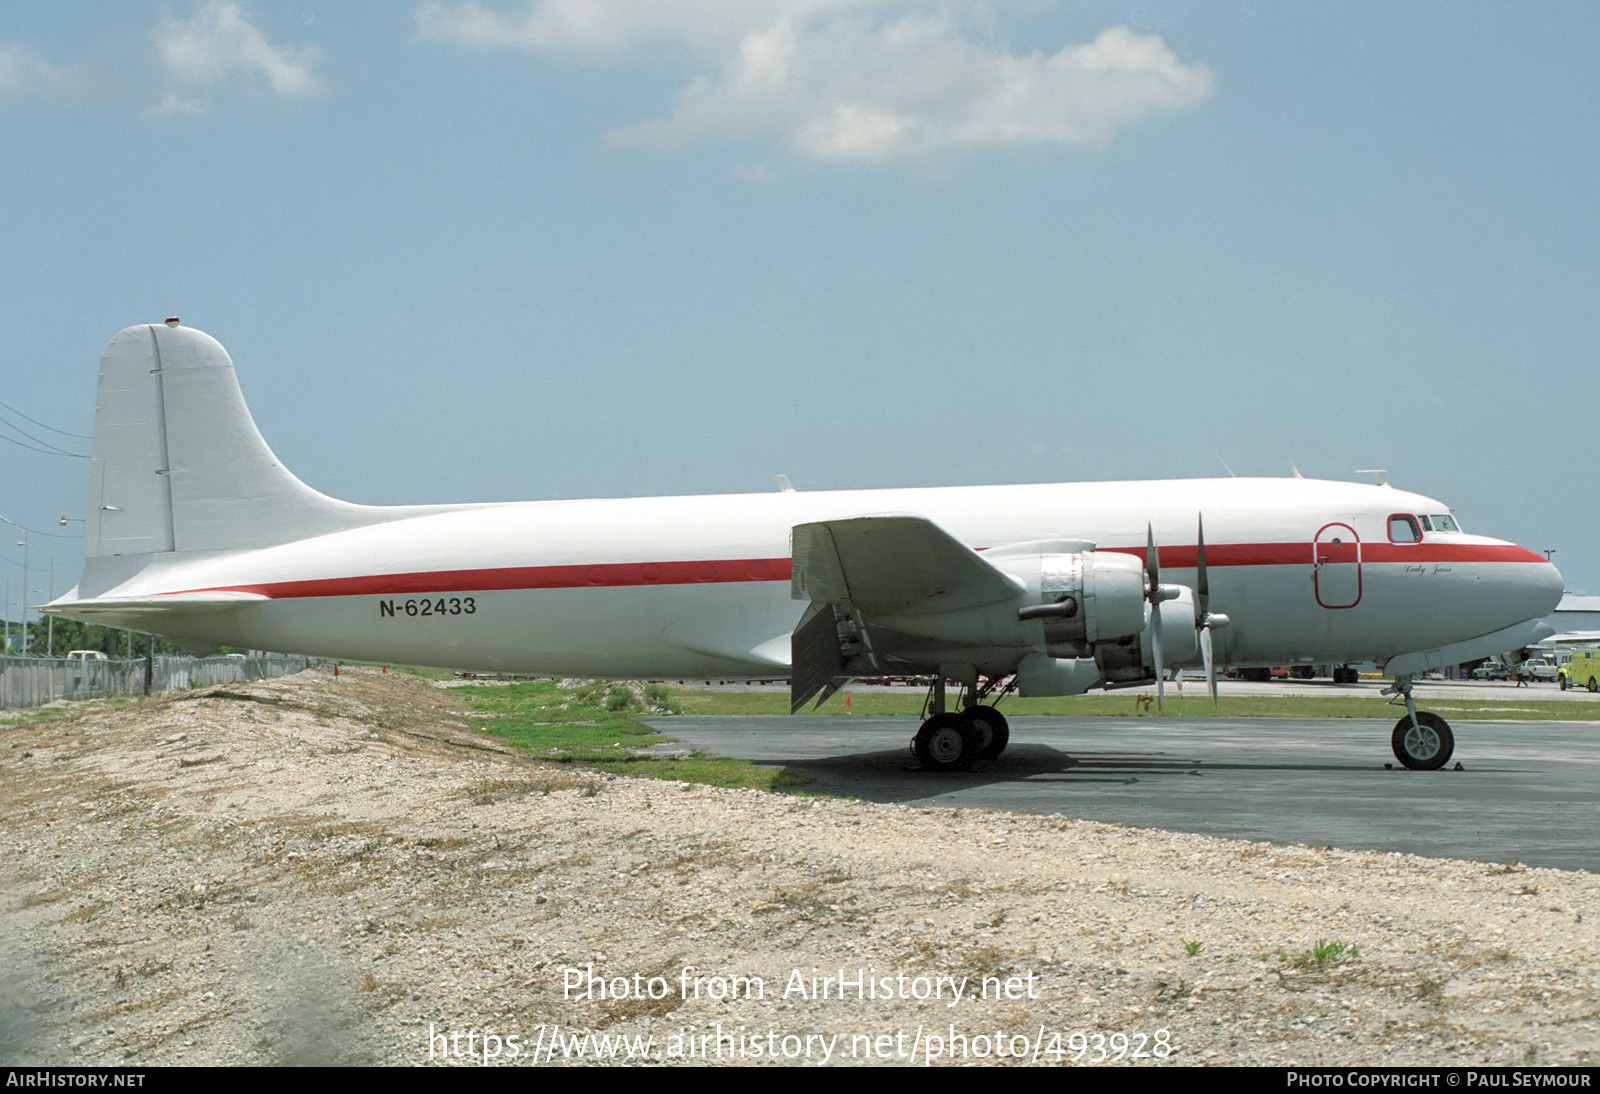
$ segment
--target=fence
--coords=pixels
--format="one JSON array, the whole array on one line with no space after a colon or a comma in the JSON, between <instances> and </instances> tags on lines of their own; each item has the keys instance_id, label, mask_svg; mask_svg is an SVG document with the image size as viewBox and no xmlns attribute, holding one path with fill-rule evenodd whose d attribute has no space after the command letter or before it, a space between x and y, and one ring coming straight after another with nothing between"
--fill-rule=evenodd
<instances>
[{"instance_id":1,"label":"fence","mask_svg":"<svg viewBox=\"0 0 1600 1094\"><path fill-rule=\"evenodd\" d=\"M0 656L0 709L36 707L58 700L75 700L144 694L146 690L146 660L83 660L59 658ZM156 656L150 666L149 693L154 694L222 683L262 679L300 671L312 663L309 658L278 655L244 656L202 657Z\"/></svg>"}]
</instances>

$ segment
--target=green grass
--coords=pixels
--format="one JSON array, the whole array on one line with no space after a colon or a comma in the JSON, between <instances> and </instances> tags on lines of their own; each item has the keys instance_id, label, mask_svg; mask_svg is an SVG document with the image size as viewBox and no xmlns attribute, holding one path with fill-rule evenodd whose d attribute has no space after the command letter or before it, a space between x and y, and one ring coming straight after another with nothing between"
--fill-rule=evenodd
<instances>
[{"instance_id":1,"label":"green grass","mask_svg":"<svg viewBox=\"0 0 1600 1094\"><path fill-rule=\"evenodd\" d=\"M456 675L453 671L447 670L425 669L406 666L388 665L388 671L417 677L433 681L442 681L455 679ZM383 667L378 665L372 665L369 667Z\"/></svg>"},{"instance_id":2,"label":"green grass","mask_svg":"<svg viewBox=\"0 0 1600 1094\"><path fill-rule=\"evenodd\" d=\"M1192 718L1362 718L1394 721L1405 709L1380 698L1296 696L1223 696L1215 709L1202 684L1191 684L1182 694L1168 688L1164 711L1155 708L1153 688L1069 697L1023 698L1012 696L1004 699L1001 710L1009 716L1054 716ZM1437 712L1449 720L1537 720L1600 721L1600 704L1573 700L1457 699L1420 699L1419 707ZM699 715L779 715L789 713L787 691L719 691L674 687L669 690L685 713ZM904 691L876 691L852 693L850 707L844 706L844 696L839 694L819 709L806 709L802 713L841 716L891 715L916 716L921 712L925 692L907 687Z\"/></svg>"},{"instance_id":3,"label":"green grass","mask_svg":"<svg viewBox=\"0 0 1600 1094\"><path fill-rule=\"evenodd\" d=\"M554 681L544 680L502 685L482 685L451 689L464 698L478 728L537 758L559 763L578 763L612 773L729 787L780 790L805 784L811 780L779 768L757 766L746 761L709 758L697 752L687 757L642 756L639 750L674 740L634 720L638 716L678 711L675 698L659 685L646 685L641 696L624 686L601 681L567 688Z\"/></svg>"},{"instance_id":4,"label":"green grass","mask_svg":"<svg viewBox=\"0 0 1600 1094\"><path fill-rule=\"evenodd\" d=\"M1339 940L1319 940L1315 942L1310 950L1297 954L1280 951L1275 954L1259 953L1257 960L1264 961L1275 959L1282 964L1294 968L1305 968L1320 969L1358 959L1361 953L1359 945Z\"/></svg>"}]
</instances>

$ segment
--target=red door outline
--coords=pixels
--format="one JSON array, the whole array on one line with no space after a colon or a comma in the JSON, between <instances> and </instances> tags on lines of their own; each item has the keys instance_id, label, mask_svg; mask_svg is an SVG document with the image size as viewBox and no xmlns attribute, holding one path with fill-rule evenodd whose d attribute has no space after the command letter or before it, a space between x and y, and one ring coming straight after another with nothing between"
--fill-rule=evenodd
<instances>
[{"instance_id":1,"label":"red door outline","mask_svg":"<svg viewBox=\"0 0 1600 1094\"><path fill-rule=\"evenodd\" d=\"M1362 592L1361 553L1359 536L1349 524L1334 522L1323 526L1317 533L1314 541L1313 572L1314 591L1319 606L1330 609L1350 608L1358 605Z\"/></svg>"}]
</instances>

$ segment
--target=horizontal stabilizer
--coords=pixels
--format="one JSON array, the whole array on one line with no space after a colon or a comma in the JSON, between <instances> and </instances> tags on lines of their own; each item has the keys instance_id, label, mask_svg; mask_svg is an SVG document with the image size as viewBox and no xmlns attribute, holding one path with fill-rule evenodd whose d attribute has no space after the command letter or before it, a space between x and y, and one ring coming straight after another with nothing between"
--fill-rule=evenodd
<instances>
[{"instance_id":1,"label":"horizontal stabilizer","mask_svg":"<svg viewBox=\"0 0 1600 1094\"><path fill-rule=\"evenodd\" d=\"M149 596L109 597L54 603L39 609L46 614L54 614L96 623L112 616L119 619L133 617L154 619L217 613L267 601L268 597L253 593L229 591L202 591Z\"/></svg>"},{"instance_id":2,"label":"horizontal stabilizer","mask_svg":"<svg viewBox=\"0 0 1600 1094\"><path fill-rule=\"evenodd\" d=\"M911 515L881 515L796 525L792 532L792 596L820 605L845 601L866 617L950 612L990 606L1017 598L1022 589L1009 577L983 560L976 552L926 517Z\"/></svg>"}]
</instances>

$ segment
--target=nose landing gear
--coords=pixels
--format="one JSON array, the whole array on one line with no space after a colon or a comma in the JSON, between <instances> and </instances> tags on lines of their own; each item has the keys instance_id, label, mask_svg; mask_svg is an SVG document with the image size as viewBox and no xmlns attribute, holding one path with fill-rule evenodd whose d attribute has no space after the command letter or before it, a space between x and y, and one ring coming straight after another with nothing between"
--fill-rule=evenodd
<instances>
[{"instance_id":1,"label":"nose landing gear","mask_svg":"<svg viewBox=\"0 0 1600 1094\"><path fill-rule=\"evenodd\" d=\"M1396 677L1394 686L1384 691L1385 695L1399 694L1403 699L1407 712L1396 724L1391 739L1392 749L1397 760L1409 770L1436 770L1444 767L1453 754L1454 743L1453 734L1447 722L1433 712L1417 711L1412 693L1413 679L1409 674Z\"/></svg>"}]
</instances>

